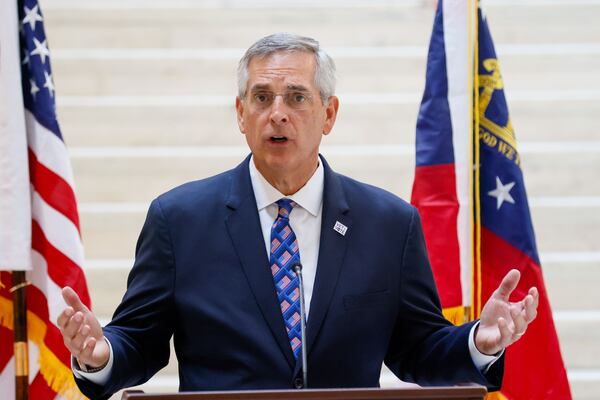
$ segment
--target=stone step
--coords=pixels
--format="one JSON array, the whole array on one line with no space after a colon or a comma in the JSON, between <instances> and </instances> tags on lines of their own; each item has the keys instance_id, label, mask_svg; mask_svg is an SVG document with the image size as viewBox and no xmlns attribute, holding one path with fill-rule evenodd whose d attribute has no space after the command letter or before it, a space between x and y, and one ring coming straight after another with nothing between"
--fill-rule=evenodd
<instances>
[{"instance_id":1,"label":"stone step","mask_svg":"<svg viewBox=\"0 0 600 400\"><path fill-rule=\"evenodd\" d=\"M412 6L394 6L350 8L272 8L267 10L254 8L176 9L154 9L149 7L123 8L98 8L91 11L82 7L55 8L49 7L45 9L47 30L52 32L51 45L58 48L129 47L151 48L156 47L211 47L215 48L232 47L246 48L254 40L268 33L282 31L298 32L318 38L325 46L354 45L420 45L428 42L431 31L434 9L431 4ZM493 36L497 43L525 43L529 42L546 43L587 42L600 34L600 26L580 23L600 14L600 7L596 4L578 4L575 8L566 3L547 7L533 5L514 7L485 7Z\"/></svg>"},{"instance_id":2,"label":"stone step","mask_svg":"<svg viewBox=\"0 0 600 400\"><path fill-rule=\"evenodd\" d=\"M556 325L560 343L563 359L567 368L591 368L598 369L600 365L597 355L600 350L600 345L597 339L597 333L600 328L600 321L585 321L577 322L569 321L564 323L557 321Z\"/></svg>"},{"instance_id":3,"label":"stone step","mask_svg":"<svg viewBox=\"0 0 600 400\"><path fill-rule=\"evenodd\" d=\"M109 48L136 47L140 48L205 47L219 48L228 47L246 48L256 39L269 33L283 31L298 32L318 38L324 43L335 43L344 44L349 42L349 36L352 32L352 41L365 45L380 44L412 44L425 43L429 38L433 17L433 10L428 8L384 8L356 10L352 9L321 9L317 11L308 9L272 9L266 14L264 10L250 9L207 9L203 10L171 9L156 10L152 9L121 10L99 9L91 13L87 10L73 9L65 10L45 9L47 30L52 29L52 45L63 48L102 47ZM79 31L78 35L71 34Z\"/></svg>"},{"instance_id":4,"label":"stone step","mask_svg":"<svg viewBox=\"0 0 600 400\"><path fill-rule=\"evenodd\" d=\"M53 62L53 72L57 90L61 97L72 95L84 96L149 95L233 95L237 93L235 76L237 64L236 60L181 60L177 59L155 60L64 60L58 59ZM600 54L582 55L550 55L524 56L519 54L500 58L500 65L509 100L511 91L530 90L600 90L600 81L596 78L600 77ZM421 58L341 58L336 60L339 80L338 93L367 93L422 92L425 82L425 51Z\"/></svg>"},{"instance_id":5,"label":"stone step","mask_svg":"<svg viewBox=\"0 0 600 400\"><path fill-rule=\"evenodd\" d=\"M246 151L240 147L239 154L216 151L214 155L194 156L186 157L182 149L183 156L153 157L82 157L72 158L76 182L76 192L79 202L148 202L153 198L165 191L184 182L207 177L236 166L242 159ZM522 161L526 185L529 196L589 196L600 195L600 185L597 179L597 174L600 169L600 159L596 152L559 154L547 153L530 153L523 156ZM414 170L414 156L411 151L404 154L390 154L375 152L371 154L343 154L332 152L330 157L326 145L321 150L336 171L362 181L381 187L408 199L412 187Z\"/></svg>"},{"instance_id":6,"label":"stone step","mask_svg":"<svg viewBox=\"0 0 600 400\"><path fill-rule=\"evenodd\" d=\"M600 280L600 262L583 263L579 264L562 262L558 263L543 263L542 268L546 287L551 305L556 312L569 312L575 310L587 311L600 310L600 292L596 290L597 284ZM85 272L92 300L93 309L103 320L111 317L126 290L126 281L130 269L122 268L107 269L103 268L87 268ZM135 243L131 243L131 251L133 259L133 250ZM561 323L566 324L568 320Z\"/></svg>"},{"instance_id":7,"label":"stone step","mask_svg":"<svg viewBox=\"0 0 600 400\"><path fill-rule=\"evenodd\" d=\"M546 288L551 305L554 311L567 311L578 310L587 311L600 309L600 291L597 290L597 284L600 280L600 262L594 262L578 263L574 260L566 262L545 262L542 259L542 269Z\"/></svg>"},{"instance_id":8,"label":"stone step","mask_svg":"<svg viewBox=\"0 0 600 400\"><path fill-rule=\"evenodd\" d=\"M571 391L573 400L596 400L598 397L598 393L600 393L600 380L597 379L598 373L596 372L594 377L590 379L586 379L573 382L570 382Z\"/></svg>"},{"instance_id":9,"label":"stone step","mask_svg":"<svg viewBox=\"0 0 600 400\"><path fill-rule=\"evenodd\" d=\"M234 105L234 96L232 92L230 106L184 106L144 107L140 106L112 107L97 106L93 107L73 106L59 107L59 121L68 146L179 146L244 145L245 141L237 126ZM551 102L529 102L511 101L509 105L513 124L519 142L600 140L600 119L596 117L600 101L565 101ZM338 118L334 130L325 140L324 144L414 144L416 123L420 99L416 92L413 101L403 104L347 104L342 97Z\"/></svg>"}]
</instances>

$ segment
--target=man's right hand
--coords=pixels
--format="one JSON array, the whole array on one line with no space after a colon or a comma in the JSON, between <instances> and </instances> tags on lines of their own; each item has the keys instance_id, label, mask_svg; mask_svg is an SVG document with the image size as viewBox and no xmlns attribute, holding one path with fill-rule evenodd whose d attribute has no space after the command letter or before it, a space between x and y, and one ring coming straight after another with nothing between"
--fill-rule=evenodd
<instances>
[{"instance_id":1,"label":"man's right hand","mask_svg":"<svg viewBox=\"0 0 600 400\"><path fill-rule=\"evenodd\" d=\"M81 301L79 297L74 290L67 286L62 290L62 294L67 306L59 316L57 322L63 337L64 343L67 348L77 360L80 366L83 364L95 368L101 367L107 364L110 356L110 349L104 337L102 329L98 320L94 315Z\"/></svg>"}]
</instances>

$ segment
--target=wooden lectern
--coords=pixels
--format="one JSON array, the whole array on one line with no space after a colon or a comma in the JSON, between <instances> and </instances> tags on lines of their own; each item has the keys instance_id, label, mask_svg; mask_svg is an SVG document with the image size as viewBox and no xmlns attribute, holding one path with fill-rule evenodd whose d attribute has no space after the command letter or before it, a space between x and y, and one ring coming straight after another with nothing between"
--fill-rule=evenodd
<instances>
[{"instance_id":1,"label":"wooden lectern","mask_svg":"<svg viewBox=\"0 0 600 400\"><path fill-rule=\"evenodd\" d=\"M440 387L418 388L384 389L375 388L361 389L316 389L269 391L238 391L216 392L192 392L172 394L146 394L142 391L136 390L130 390L123 393L122 400L381 400L483 400L487 392L486 388L481 386L466 386L464 387Z\"/></svg>"}]
</instances>

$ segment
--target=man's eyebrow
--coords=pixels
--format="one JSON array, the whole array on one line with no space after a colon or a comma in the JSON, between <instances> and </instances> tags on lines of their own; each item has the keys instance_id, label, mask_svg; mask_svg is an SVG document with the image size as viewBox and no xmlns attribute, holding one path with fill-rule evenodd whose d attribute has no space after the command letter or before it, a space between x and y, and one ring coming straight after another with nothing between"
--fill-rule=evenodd
<instances>
[{"instance_id":1,"label":"man's eyebrow","mask_svg":"<svg viewBox=\"0 0 600 400\"><path fill-rule=\"evenodd\" d=\"M269 84L254 84L250 89L251 92L266 90L270 90L271 89Z\"/></svg>"},{"instance_id":2,"label":"man's eyebrow","mask_svg":"<svg viewBox=\"0 0 600 400\"><path fill-rule=\"evenodd\" d=\"M270 90L271 90L271 86L268 84L263 84L259 83L254 85L250 88L251 93L252 92ZM305 92L309 92L309 89L302 85L297 85L291 84L286 86L287 90Z\"/></svg>"},{"instance_id":3,"label":"man's eyebrow","mask_svg":"<svg viewBox=\"0 0 600 400\"><path fill-rule=\"evenodd\" d=\"M309 92L309 89L302 85L296 85L290 84L292 85L288 85L287 88L288 90L304 92Z\"/></svg>"}]
</instances>

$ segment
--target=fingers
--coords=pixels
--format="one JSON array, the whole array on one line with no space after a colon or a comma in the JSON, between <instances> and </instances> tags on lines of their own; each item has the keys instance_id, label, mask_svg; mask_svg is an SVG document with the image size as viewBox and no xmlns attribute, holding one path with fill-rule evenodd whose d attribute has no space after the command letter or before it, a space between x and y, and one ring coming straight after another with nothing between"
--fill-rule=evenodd
<instances>
[{"instance_id":1,"label":"fingers","mask_svg":"<svg viewBox=\"0 0 600 400\"><path fill-rule=\"evenodd\" d=\"M530 289L530 293L523 301L523 310L525 317L526 322L529 323L533 321L536 318L537 314L537 303L538 303L535 297L531 294L531 290Z\"/></svg>"},{"instance_id":2,"label":"fingers","mask_svg":"<svg viewBox=\"0 0 600 400\"><path fill-rule=\"evenodd\" d=\"M517 286L520 278L520 272L515 269L511 269L506 275L503 279L495 294L507 302L510 296L510 295Z\"/></svg>"},{"instance_id":3,"label":"fingers","mask_svg":"<svg viewBox=\"0 0 600 400\"><path fill-rule=\"evenodd\" d=\"M61 330L62 332L63 328L71 317L72 317L75 312L72 307L67 307L66 309L62 311L57 320L57 325Z\"/></svg>"},{"instance_id":4,"label":"fingers","mask_svg":"<svg viewBox=\"0 0 600 400\"><path fill-rule=\"evenodd\" d=\"M80 360L88 365L89 361L85 363L85 360L91 360L93 356L93 352L95 348L97 343L96 339L92 337L88 337L86 341L83 344L82 349L78 356L77 355L78 360Z\"/></svg>"},{"instance_id":5,"label":"fingers","mask_svg":"<svg viewBox=\"0 0 600 400\"><path fill-rule=\"evenodd\" d=\"M527 327L528 323L526 319L526 313L524 309L519 305L514 305L516 306L511 307L511 315L513 322L512 342L518 339L524 334Z\"/></svg>"},{"instance_id":6,"label":"fingers","mask_svg":"<svg viewBox=\"0 0 600 400\"><path fill-rule=\"evenodd\" d=\"M63 338L64 344L73 356L84 359L86 358L81 355L91 353L88 350L87 346L91 345L90 339L93 339L93 343L95 346L95 339L91 335L91 329L89 325L85 324L85 319L83 313L79 312L74 312L72 308L67 308L59 317L59 325Z\"/></svg>"},{"instance_id":7,"label":"fingers","mask_svg":"<svg viewBox=\"0 0 600 400\"><path fill-rule=\"evenodd\" d=\"M62 311L57 320L57 324L61 332L65 346L74 357L76 357L80 365L84 364L94 366L99 366L104 365L109 357L110 352L109 347L105 344L99 347L97 342L103 338L102 329L98 321L93 314L81 301L75 292L70 287L65 287L62 292L64 299L68 306ZM98 354L93 354L95 350Z\"/></svg>"},{"instance_id":8,"label":"fingers","mask_svg":"<svg viewBox=\"0 0 600 400\"><path fill-rule=\"evenodd\" d=\"M71 338L70 343L71 352L74 356L79 357L84 350L84 345L89 342L90 327L87 325L83 325L79 331Z\"/></svg>"},{"instance_id":9,"label":"fingers","mask_svg":"<svg viewBox=\"0 0 600 400\"><path fill-rule=\"evenodd\" d=\"M500 332L500 336L498 346L499 348L503 348L507 347L510 343L512 337L513 331L509 327L508 323L503 317L499 317L497 321L497 325Z\"/></svg>"},{"instance_id":10,"label":"fingers","mask_svg":"<svg viewBox=\"0 0 600 400\"><path fill-rule=\"evenodd\" d=\"M66 322L61 328L61 331L65 340L69 340L69 342L73 340L77 334L79 334L84 324L85 320L81 312L75 312ZM86 333L89 334L89 332Z\"/></svg>"},{"instance_id":11,"label":"fingers","mask_svg":"<svg viewBox=\"0 0 600 400\"><path fill-rule=\"evenodd\" d=\"M539 304L539 293L536 287L533 287L529 289L529 295L531 295L533 299L533 306L536 310Z\"/></svg>"},{"instance_id":12,"label":"fingers","mask_svg":"<svg viewBox=\"0 0 600 400\"><path fill-rule=\"evenodd\" d=\"M498 325L501 335L502 346L506 347L520 339L525 333L529 324L536 316L536 310L533 306L535 302L532 295L528 295L522 302L513 303L510 308L510 313L511 321L507 321L502 318L498 319Z\"/></svg>"},{"instance_id":13,"label":"fingers","mask_svg":"<svg viewBox=\"0 0 600 400\"><path fill-rule=\"evenodd\" d=\"M69 318L67 322L63 325L61 330L64 338L69 340L72 340L82 327L84 320L83 314L81 312L77 312L70 318Z\"/></svg>"},{"instance_id":14,"label":"fingers","mask_svg":"<svg viewBox=\"0 0 600 400\"><path fill-rule=\"evenodd\" d=\"M87 311L87 307L82 303L79 297L75 291L67 286L62 289L62 295L64 299L68 306L72 307L76 311L83 311L81 312Z\"/></svg>"}]
</instances>

